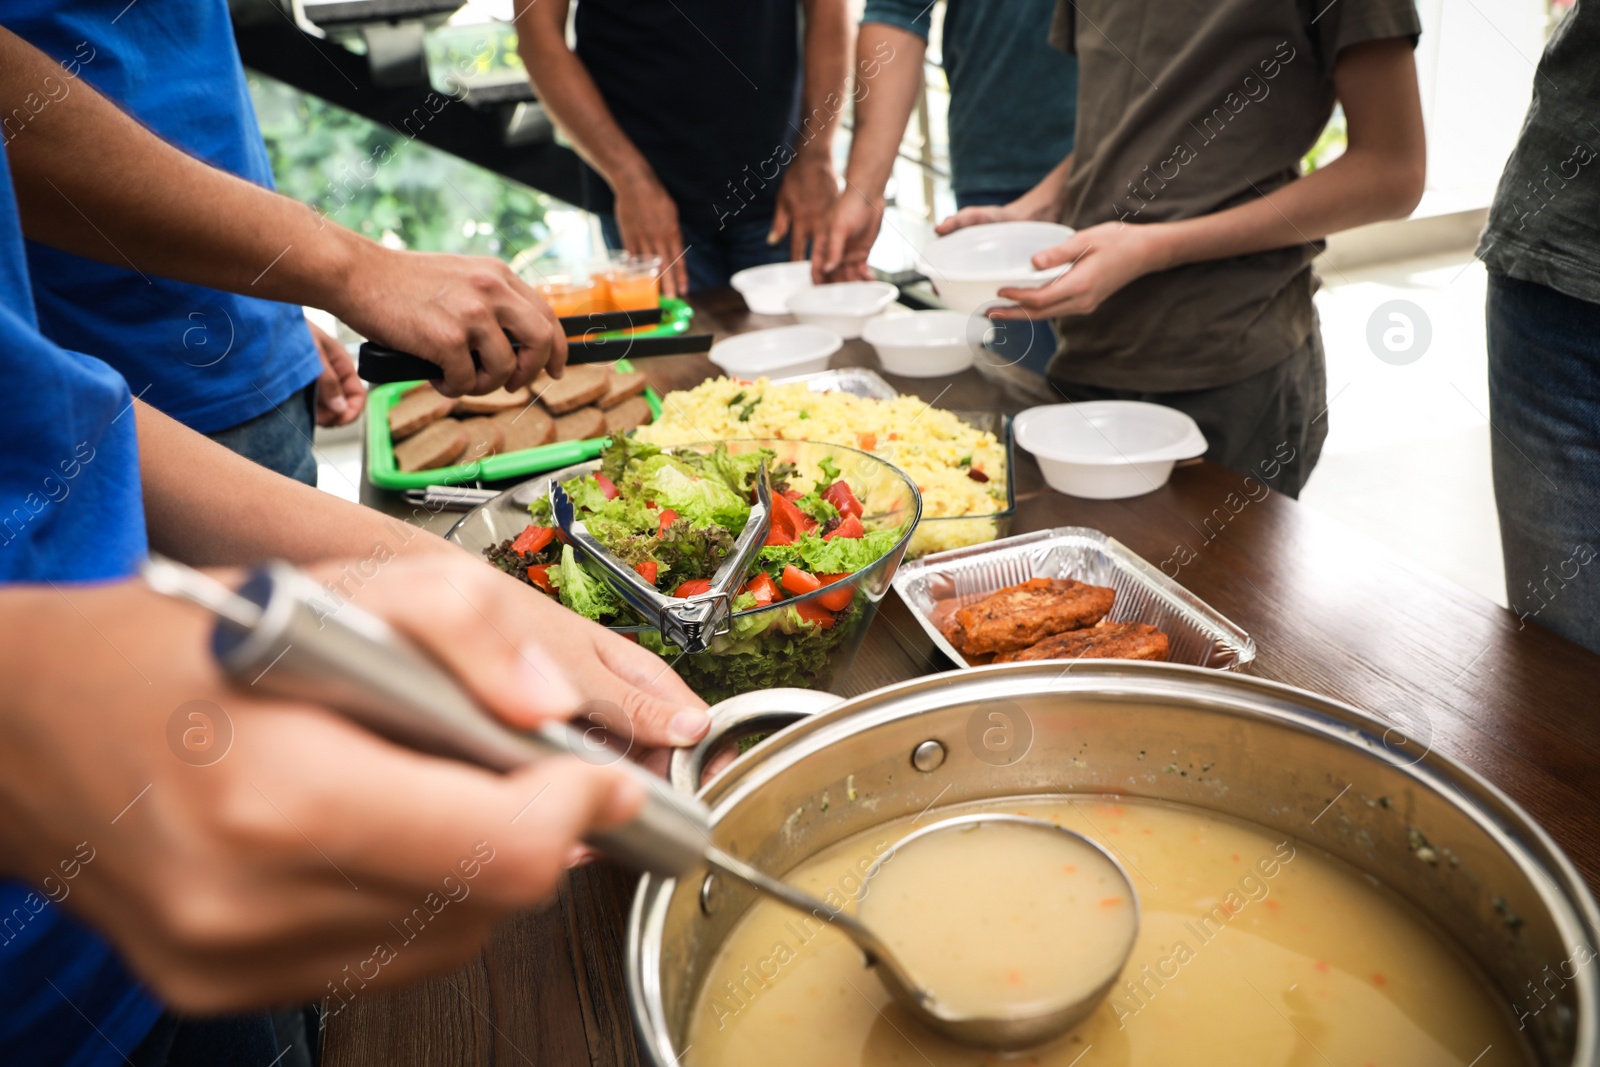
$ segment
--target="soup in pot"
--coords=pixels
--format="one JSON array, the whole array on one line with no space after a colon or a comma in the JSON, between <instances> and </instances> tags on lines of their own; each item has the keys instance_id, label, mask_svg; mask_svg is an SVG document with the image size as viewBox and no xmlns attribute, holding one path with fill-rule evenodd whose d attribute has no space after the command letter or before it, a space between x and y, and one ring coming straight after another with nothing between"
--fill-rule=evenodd
<instances>
[{"instance_id":1,"label":"soup in pot","mask_svg":"<svg viewBox=\"0 0 1600 1067\"><path fill-rule=\"evenodd\" d=\"M1006 811L1055 822L1103 844L1123 864L1139 895L1141 919L1134 951L1099 1009L1069 1035L1038 1050L1004 1056L955 1044L919 1027L896 1007L851 942L819 919L758 899L725 941L694 1001L682 1062L690 1067L900 1067L968 1067L1003 1063L1056 1067L1274 1064L1298 1067L1491 1067L1532 1062L1505 1007L1459 951L1406 904L1346 863L1261 828L1196 809L1152 801L1098 797L1004 800L942 809L886 824L826 849L787 874L786 881L853 912L863 873L899 839L937 819L974 811ZM1073 912L1030 902L1013 875L991 895L1007 904L1001 914L1039 923L1035 945L1005 968L997 956L975 951L966 995L1004 999L1009 985L1022 1000L1034 981L1051 976L1048 944L1069 955L1083 946L1052 917ZM952 922L951 898L981 887L982 854L942 856L950 871L905 868L896 880L923 886L897 898L896 930ZM1026 881L1042 896L1063 891L1042 869ZM1014 930L994 942L1015 946Z\"/></svg>"},{"instance_id":2,"label":"soup in pot","mask_svg":"<svg viewBox=\"0 0 1600 1067\"><path fill-rule=\"evenodd\" d=\"M1134 940L1138 909L1125 877L1109 856L1092 843L1049 824L1030 824L1002 818L992 822L941 827L934 820L921 820L927 832L904 841L868 872L866 891L858 899L857 914L890 949L923 989L928 990L946 1013L962 1017L1002 1018L1041 1015L1085 1000L1118 972Z\"/></svg>"}]
</instances>

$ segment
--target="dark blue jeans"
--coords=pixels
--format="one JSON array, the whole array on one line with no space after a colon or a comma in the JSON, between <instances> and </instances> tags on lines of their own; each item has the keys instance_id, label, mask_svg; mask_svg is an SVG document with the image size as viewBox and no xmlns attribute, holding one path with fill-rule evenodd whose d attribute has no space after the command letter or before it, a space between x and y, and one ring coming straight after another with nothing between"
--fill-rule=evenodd
<instances>
[{"instance_id":1,"label":"dark blue jeans","mask_svg":"<svg viewBox=\"0 0 1600 1067\"><path fill-rule=\"evenodd\" d=\"M317 484L318 466L313 450L313 436L315 425L315 382L292 395L273 409L245 422L207 435L212 439L262 466L312 486Z\"/></svg>"},{"instance_id":2,"label":"dark blue jeans","mask_svg":"<svg viewBox=\"0 0 1600 1067\"><path fill-rule=\"evenodd\" d=\"M1057 341L1049 322L1021 320L1003 321L993 321L995 335L985 346L989 354L986 360L992 364L1017 366L1042 376L1057 347ZM1003 205L1017 199L1029 190L970 191L956 194L956 207Z\"/></svg>"},{"instance_id":3,"label":"dark blue jeans","mask_svg":"<svg viewBox=\"0 0 1600 1067\"><path fill-rule=\"evenodd\" d=\"M1600 306L1541 285L1490 273L1486 313L1493 473L1509 604L1524 623L1533 621L1600 653L1600 564L1595 561L1600 538Z\"/></svg>"},{"instance_id":4,"label":"dark blue jeans","mask_svg":"<svg viewBox=\"0 0 1600 1067\"><path fill-rule=\"evenodd\" d=\"M771 216L761 218L735 219L722 228L692 226L680 223L680 231L685 250L683 257L691 291L726 287L734 273L752 267L787 261L789 257L789 241L786 237L773 246L766 241L772 225ZM603 236L608 249L621 249L623 245L614 215L599 215Z\"/></svg>"}]
</instances>

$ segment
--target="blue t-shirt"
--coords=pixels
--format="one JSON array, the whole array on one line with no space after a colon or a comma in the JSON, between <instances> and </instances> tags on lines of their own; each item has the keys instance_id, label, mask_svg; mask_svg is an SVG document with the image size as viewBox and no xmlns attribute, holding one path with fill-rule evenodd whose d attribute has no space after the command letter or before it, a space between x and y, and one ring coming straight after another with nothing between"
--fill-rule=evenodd
<instances>
[{"instance_id":1,"label":"blue t-shirt","mask_svg":"<svg viewBox=\"0 0 1600 1067\"><path fill-rule=\"evenodd\" d=\"M1054 0L947 0L942 29L943 64L950 87L949 132L953 190L960 194L1023 192L1035 185L1072 151L1076 123L1077 59L1052 48L1047 40L1055 5ZM892 25L928 39L933 5L923 0L867 0L862 21Z\"/></svg>"},{"instance_id":2,"label":"blue t-shirt","mask_svg":"<svg viewBox=\"0 0 1600 1067\"><path fill-rule=\"evenodd\" d=\"M128 384L100 360L60 349L39 335L9 169L0 147L0 375L11 403L0 425L0 582L70 583L129 576L146 551L135 420ZM60 894L60 872L42 869L27 882L0 883L0 1064L112 1067L136 1047L158 1017L161 1007L129 974L106 942L50 901L45 889Z\"/></svg>"},{"instance_id":3,"label":"blue t-shirt","mask_svg":"<svg viewBox=\"0 0 1600 1067\"><path fill-rule=\"evenodd\" d=\"M299 307L229 294L79 257L31 243L27 246L39 320L45 335L65 348L97 356L116 368L144 401L201 432L216 432L263 414L317 378L321 363ZM271 169L249 98L225 0L200 0L176 6L109 0L0 0L0 24L61 62L64 72L57 98L83 80L114 101L163 138L203 160L270 189ZM138 266L138 249L124 250Z\"/></svg>"}]
</instances>

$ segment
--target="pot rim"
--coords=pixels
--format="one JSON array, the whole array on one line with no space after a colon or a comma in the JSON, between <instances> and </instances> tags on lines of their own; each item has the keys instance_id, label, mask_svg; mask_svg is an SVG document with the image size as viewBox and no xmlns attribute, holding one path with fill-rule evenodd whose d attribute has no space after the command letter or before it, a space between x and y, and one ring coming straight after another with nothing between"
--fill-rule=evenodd
<instances>
[{"instance_id":1,"label":"pot rim","mask_svg":"<svg viewBox=\"0 0 1600 1067\"><path fill-rule=\"evenodd\" d=\"M983 697L1034 696L1047 692L1090 693L1116 698L1178 698L1203 710L1294 729L1345 746L1380 762L1448 800L1503 850L1541 895L1564 945L1600 947L1600 906L1579 871L1542 826L1504 791L1461 762L1430 748L1414 762L1400 757L1382 742L1392 725L1338 700L1278 681L1191 666L1139 661L1079 660L1066 671L1051 663L998 664L922 676L865 693L788 727L741 756L697 793L710 806L712 828L742 801L791 766L858 731L935 710L968 696L968 689L990 683ZM645 874L639 882L629 914L625 963L628 997L638 1045L657 1067L676 1067L681 1053L673 1047L660 985L661 931L678 879ZM1600 977L1586 966L1573 978L1578 1004L1591 1007L1576 1019L1573 1065L1600 1063Z\"/></svg>"}]
</instances>

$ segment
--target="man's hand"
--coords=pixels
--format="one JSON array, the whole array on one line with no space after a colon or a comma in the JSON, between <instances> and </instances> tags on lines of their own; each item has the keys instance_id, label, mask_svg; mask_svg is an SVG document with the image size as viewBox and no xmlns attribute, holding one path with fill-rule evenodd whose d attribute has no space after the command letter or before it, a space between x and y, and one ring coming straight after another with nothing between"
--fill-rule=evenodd
<instances>
[{"instance_id":1,"label":"man's hand","mask_svg":"<svg viewBox=\"0 0 1600 1067\"><path fill-rule=\"evenodd\" d=\"M614 190L616 222L627 252L638 255L660 256L662 270L661 281L663 296L678 297L688 292L688 278L676 205L654 174L646 173L617 183Z\"/></svg>"},{"instance_id":2,"label":"man's hand","mask_svg":"<svg viewBox=\"0 0 1600 1067\"><path fill-rule=\"evenodd\" d=\"M13 639L0 652L4 675L14 683L0 725L0 854L5 874L26 880L110 937L136 972L179 1010L223 1011L401 985L458 964L476 953L497 918L548 899L579 837L634 817L643 792L611 767L560 757L505 776L407 751L315 706L225 683L205 650L212 622L205 613L129 581L104 586L10 587L0 591L0 615ZM656 735L673 708L699 708L662 662L519 588L476 560L383 562L352 599L397 626L460 678L488 708L519 727L571 714L586 696L612 700L641 712L639 736ZM63 881L61 863L76 858L71 879Z\"/></svg>"},{"instance_id":3,"label":"man's hand","mask_svg":"<svg viewBox=\"0 0 1600 1067\"><path fill-rule=\"evenodd\" d=\"M880 231L885 205L882 195L870 201L855 189L847 187L836 199L823 224L821 238L812 244L812 277L815 284L845 281L871 280L868 257Z\"/></svg>"},{"instance_id":4,"label":"man's hand","mask_svg":"<svg viewBox=\"0 0 1600 1067\"><path fill-rule=\"evenodd\" d=\"M543 298L505 263L493 258L391 250L376 243L357 239L349 269L328 281L333 287L323 306L363 335L391 347L418 355L442 367L440 391L452 396L485 393L502 386L514 390L533 381L542 369L559 378L567 357L566 341L555 315ZM516 350L506 334L516 339Z\"/></svg>"},{"instance_id":5,"label":"man's hand","mask_svg":"<svg viewBox=\"0 0 1600 1067\"><path fill-rule=\"evenodd\" d=\"M1070 263L1070 270L1050 283L1037 288L1004 288L996 295L1017 302L1018 307L995 309L990 317L1000 319L1038 319L1090 313L1113 294L1138 277L1167 268L1170 257L1164 238L1166 224L1137 225L1111 221L1079 231L1066 241L1034 255L1033 268L1042 270Z\"/></svg>"},{"instance_id":6,"label":"man's hand","mask_svg":"<svg viewBox=\"0 0 1600 1067\"><path fill-rule=\"evenodd\" d=\"M790 261L801 261L807 259L808 245L815 247L825 232L824 225L829 211L839 196L839 182L830 158L818 152L802 152L793 161L785 173L779 188L771 230L767 239L769 245L776 244L787 235L790 240Z\"/></svg>"},{"instance_id":7,"label":"man's hand","mask_svg":"<svg viewBox=\"0 0 1600 1067\"><path fill-rule=\"evenodd\" d=\"M316 422L318 426L331 427L347 425L356 419L364 408L367 391L345 346L334 337L308 320L307 324L317 348L323 364L323 371L316 383Z\"/></svg>"}]
</instances>

